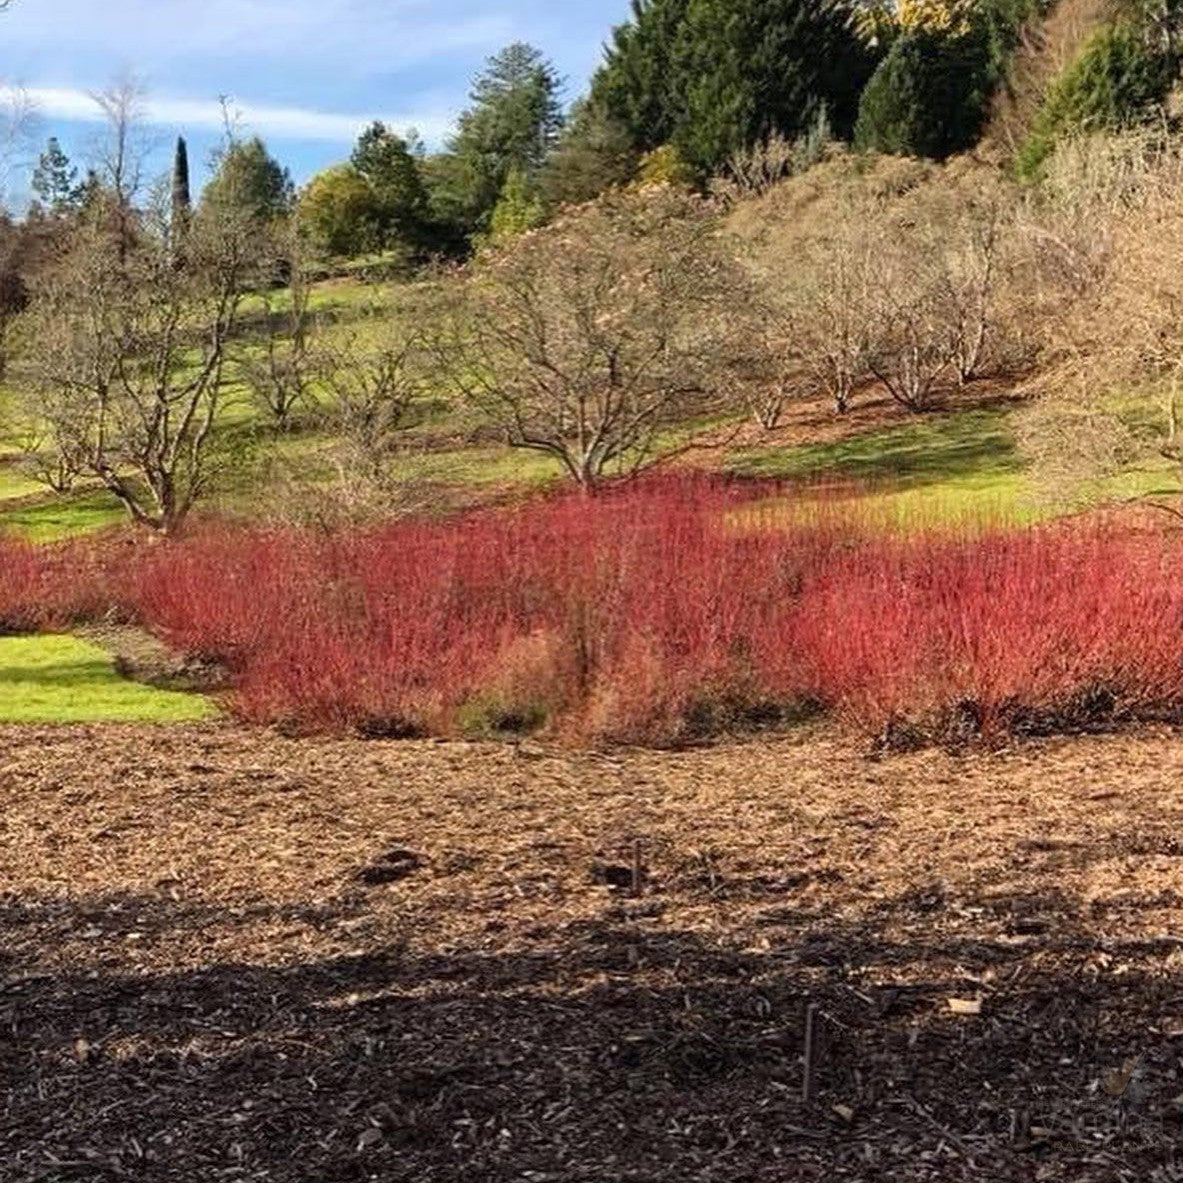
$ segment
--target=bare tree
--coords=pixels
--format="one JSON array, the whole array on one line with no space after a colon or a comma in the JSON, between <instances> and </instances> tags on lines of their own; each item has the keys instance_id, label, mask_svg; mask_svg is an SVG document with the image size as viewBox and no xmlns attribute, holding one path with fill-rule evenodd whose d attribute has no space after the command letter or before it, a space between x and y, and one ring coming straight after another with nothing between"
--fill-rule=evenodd
<instances>
[{"instance_id":1,"label":"bare tree","mask_svg":"<svg viewBox=\"0 0 1183 1183\"><path fill-rule=\"evenodd\" d=\"M0 98L0 201L6 195L10 172L14 166L20 165L28 148L36 122L36 107L26 92L21 87L5 87Z\"/></svg>"},{"instance_id":2,"label":"bare tree","mask_svg":"<svg viewBox=\"0 0 1183 1183\"><path fill-rule=\"evenodd\" d=\"M942 379L951 371L960 344L960 320L938 237L942 229L938 224L909 222L904 226L868 227L867 233L874 245L874 295L870 307L868 360L871 370L898 404L912 411L925 410Z\"/></svg>"},{"instance_id":3,"label":"bare tree","mask_svg":"<svg viewBox=\"0 0 1183 1183\"><path fill-rule=\"evenodd\" d=\"M877 263L875 246L865 224L858 223L852 216L837 219L828 235L805 244L796 260L785 260L787 287L784 297L786 314L793 326L803 363L819 386L827 392L838 414L847 412L855 389L870 373L874 331L877 326Z\"/></svg>"},{"instance_id":4,"label":"bare tree","mask_svg":"<svg viewBox=\"0 0 1183 1183\"><path fill-rule=\"evenodd\" d=\"M378 326L378 336L358 330L322 340L317 347L315 367L330 405L329 415L344 446L341 455L342 479L360 479L375 489L387 487L390 460L400 450L414 408L430 388L430 370L427 344L419 332L402 333L397 323Z\"/></svg>"},{"instance_id":5,"label":"bare tree","mask_svg":"<svg viewBox=\"0 0 1183 1183\"><path fill-rule=\"evenodd\" d=\"M274 246L263 266L270 271L270 258L282 260L288 279L287 289L277 291L265 286L256 294L262 313L261 342L244 347L237 359L237 371L258 406L280 430L287 430L296 411L313 404L318 367L314 341L317 326L311 303L311 284L303 263L297 238L291 226L285 224L270 231Z\"/></svg>"},{"instance_id":6,"label":"bare tree","mask_svg":"<svg viewBox=\"0 0 1183 1183\"><path fill-rule=\"evenodd\" d=\"M1093 500L1113 492L1103 479L1140 463L1148 472L1183 471L1183 442L1180 438L1180 386L1183 381L1183 276L1177 262L1183 249L1183 214L1177 197L1183 185L1183 147L1155 133L1142 132L1071 144L1052 172L1056 182L1028 213L1026 226L1044 290L1039 310L1046 324L1045 372L1034 387L1041 396L1021 419L1020 441L1047 486L1063 496ZM1177 509L1158 499L1155 503L1177 514ZM1085 227L1092 226L1094 241L1088 241Z\"/></svg>"},{"instance_id":7,"label":"bare tree","mask_svg":"<svg viewBox=\"0 0 1183 1183\"><path fill-rule=\"evenodd\" d=\"M724 333L728 304L742 289L742 276L720 238L713 206L699 198L664 185L610 193L484 258L469 281L461 286L442 356L455 388L501 430L508 444L552 456L579 485L589 489L607 475L633 473L659 459L671 446L668 433L718 405L721 361L714 346Z\"/></svg>"},{"instance_id":8,"label":"bare tree","mask_svg":"<svg viewBox=\"0 0 1183 1183\"><path fill-rule=\"evenodd\" d=\"M143 184L143 171L149 148L144 131L145 101L146 93L142 83L134 74L128 73L116 78L105 90L92 92L90 96L102 114L105 129L96 139L91 151L93 172L108 198L103 207L112 224L121 258L130 248L136 232L134 204Z\"/></svg>"},{"instance_id":9,"label":"bare tree","mask_svg":"<svg viewBox=\"0 0 1183 1183\"><path fill-rule=\"evenodd\" d=\"M137 220L131 240L107 215L82 221L58 262L36 281L28 317L24 363L33 400L26 417L34 426L31 465L49 484L66 485L76 470L96 479L120 500L133 520L167 535L175 531L217 476L214 433L222 398L223 366L248 274L249 236L241 227L206 216L195 217L188 241L186 268L177 269L168 242L166 209Z\"/></svg>"},{"instance_id":10,"label":"bare tree","mask_svg":"<svg viewBox=\"0 0 1183 1183\"><path fill-rule=\"evenodd\" d=\"M805 363L797 325L785 308L763 298L757 289L748 300L737 302L728 319L729 332L718 342L719 354L725 364L724 384L760 428L769 432L779 427L789 402L813 393L814 385Z\"/></svg>"},{"instance_id":11,"label":"bare tree","mask_svg":"<svg viewBox=\"0 0 1183 1183\"><path fill-rule=\"evenodd\" d=\"M142 133L146 96L143 84L135 75L126 74L114 80L105 90L90 93L91 97L102 113L107 130L95 149L94 165L103 183L113 196L117 207L130 208L141 187L146 150Z\"/></svg>"},{"instance_id":12,"label":"bare tree","mask_svg":"<svg viewBox=\"0 0 1183 1183\"><path fill-rule=\"evenodd\" d=\"M773 133L745 148L735 151L724 163L721 175L714 181L713 190L719 196L730 200L767 195L787 178L803 172L824 158L833 143L832 129L827 113L823 107L811 127L792 140L778 133Z\"/></svg>"}]
</instances>

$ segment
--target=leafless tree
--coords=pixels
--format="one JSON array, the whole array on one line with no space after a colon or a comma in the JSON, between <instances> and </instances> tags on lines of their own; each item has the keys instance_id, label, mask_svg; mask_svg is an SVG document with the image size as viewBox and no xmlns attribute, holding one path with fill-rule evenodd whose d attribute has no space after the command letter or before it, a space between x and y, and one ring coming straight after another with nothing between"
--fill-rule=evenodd
<instances>
[{"instance_id":1,"label":"leafless tree","mask_svg":"<svg viewBox=\"0 0 1183 1183\"><path fill-rule=\"evenodd\" d=\"M742 276L720 238L713 207L698 197L665 185L610 194L565 214L549 227L528 233L482 261L469 281L461 286L442 355L451 380L460 393L502 431L508 444L552 456L578 485L589 489L607 475L632 473L656 461L671 445L668 433L712 409L720 400L718 340L725 334L728 305L742 289Z\"/></svg>"},{"instance_id":2,"label":"leafless tree","mask_svg":"<svg viewBox=\"0 0 1183 1183\"><path fill-rule=\"evenodd\" d=\"M431 360L423 333L403 330L397 322L381 321L323 338L316 348L315 368L327 399L330 419L343 445L339 456L342 479L361 480L376 490L387 488L389 464L402 445L415 408L431 388Z\"/></svg>"},{"instance_id":3,"label":"leafless tree","mask_svg":"<svg viewBox=\"0 0 1183 1183\"><path fill-rule=\"evenodd\" d=\"M1032 249L1045 289L1038 309L1047 333L1044 372L1034 386L1040 396L1020 423L1020 440L1046 485L1063 495L1104 496L1104 478L1136 464L1160 473L1164 466L1183 469L1179 416L1180 385L1183 380L1183 276L1177 262L1183 249L1183 214L1177 197L1183 185L1183 149L1176 140L1146 131L1071 143L1053 173L1056 182L1026 214ZM1084 230L1092 225L1094 240L1091 244Z\"/></svg>"},{"instance_id":4,"label":"leafless tree","mask_svg":"<svg viewBox=\"0 0 1183 1183\"><path fill-rule=\"evenodd\" d=\"M113 226L121 252L128 251L135 234L135 202L143 184L143 171L149 148L144 129L145 103L146 92L142 83L134 74L128 73L117 78L105 89L90 94L103 117L104 129L95 139L91 152L93 170L108 197L105 208Z\"/></svg>"},{"instance_id":5,"label":"leafless tree","mask_svg":"<svg viewBox=\"0 0 1183 1183\"><path fill-rule=\"evenodd\" d=\"M928 407L935 390L953 366L960 342L959 315L941 248L935 240L939 226L910 223L906 226L868 227L867 233L874 245L874 294L870 305L871 321L866 328L871 345L868 354L870 368L892 397L907 410L918 411Z\"/></svg>"},{"instance_id":6,"label":"leafless tree","mask_svg":"<svg viewBox=\"0 0 1183 1183\"><path fill-rule=\"evenodd\" d=\"M869 376L877 313L877 260L872 238L852 220L837 221L827 236L804 245L787 293L789 316L794 325L803 361L817 383L827 392L839 414L847 412L856 387Z\"/></svg>"},{"instance_id":7,"label":"leafless tree","mask_svg":"<svg viewBox=\"0 0 1183 1183\"><path fill-rule=\"evenodd\" d=\"M145 150L142 127L145 111L145 92L142 82L133 74L124 74L103 90L90 93L91 97L100 110L105 124L105 131L95 150L94 164L104 185L114 197L117 206L130 207L142 185Z\"/></svg>"},{"instance_id":8,"label":"leafless tree","mask_svg":"<svg viewBox=\"0 0 1183 1183\"><path fill-rule=\"evenodd\" d=\"M120 500L134 521L166 534L175 532L218 474L214 431L222 399L223 366L248 275L249 235L242 227L209 217L196 217L189 237L186 268L178 270L168 243L166 209L138 218L129 241L118 223L100 213L78 225L59 261L37 280L28 316L24 365L32 401L26 417L34 426L31 465L47 482L63 488L77 471L97 480Z\"/></svg>"},{"instance_id":9,"label":"leafless tree","mask_svg":"<svg viewBox=\"0 0 1183 1183\"><path fill-rule=\"evenodd\" d=\"M278 291L263 285L255 296L262 310L261 342L251 341L238 354L236 370L258 406L280 430L287 430L296 411L313 404L318 369L314 338L318 324L311 305L311 284L303 263L296 235L285 225L271 231L274 248L262 262L265 269L270 270L270 259L282 259L289 279L287 288Z\"/></svg>"},{"instance_id":10,"label":"leafless tree","mask_svg":"<svg viewBox=\"0 0 1183 1183\"><path fill-rule=\"evenodd\" d=\"M832 130L827 114L823 108L810 128L792 140L778 133L773 133L745 148L735 151L724 163L721 175L716 179L713 188L718 195L729 200L765 196L789 177L801 173L823 159L832 146Z\"/></svg>"}]
</instances>

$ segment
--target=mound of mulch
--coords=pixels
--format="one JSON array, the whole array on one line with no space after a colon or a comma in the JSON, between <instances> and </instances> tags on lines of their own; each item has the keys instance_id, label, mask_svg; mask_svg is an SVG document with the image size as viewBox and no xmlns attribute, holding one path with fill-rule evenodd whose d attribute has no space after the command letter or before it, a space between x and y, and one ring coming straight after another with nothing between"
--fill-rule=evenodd
<instances>
[{"instance_id":1,"label":"mound of mulch","mask_svg":"<svg viewBox=\"0 0 1183 1183\"><path fill-rule=\"evenodd\" d=\"M495 745L295 741L221 724L184 728L0 728L0 1180L202 1181L507 1181L1069 1180L1176 1179L1183 1039L1183 745L1172 731L1054 741L959 756L933 750L876 761L828 733L678 753L593 754ZM815 1031L807 1091L803 1032L811 1009Z\"/></svg>"},{"instance_id":2,"label":"mound of mulch","mask_svg":"<svg viewBox=\"0 0 1183 1183\"><path fill-rule=\"evenodd\" d=\"M232 683L231 672L218 662L180 653L144 629L128 625L102 624L75 629L75 634L106 650L111 655L116 671L122 676L158 689L189 693L212 694L230 690Z\"/></svg>"}]
</instances>

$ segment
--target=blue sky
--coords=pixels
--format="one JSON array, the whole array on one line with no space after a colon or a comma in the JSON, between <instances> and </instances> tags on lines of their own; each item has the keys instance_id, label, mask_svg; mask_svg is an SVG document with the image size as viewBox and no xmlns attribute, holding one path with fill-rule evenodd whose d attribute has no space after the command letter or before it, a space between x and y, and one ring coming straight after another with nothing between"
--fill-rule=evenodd
<instances>
[{"instance_id":1,"label":"blue sky","mask_svg":"<svg viewBox=\"0 0 1183 1183\"><path fill-rule=\"evenodd\" d=\"M358 128L377 117L401 129L415 125L431 145L440 144L465 104L470 81L488 56L512 40L528 40L543 49L568 81L567 98L576 97L597 63L612 26L628 16L628 0L492 0L198 0L15 0L0 18L0 73L5 83L22 88L38 112L33 136L40 145L54 133L77 163L83 164L99 129L89 92L105 88L116 76L133 74L145 84L153 167L165 169L174 136L185 133L199 178L222 123L219 96L230 95L244 133L261 135L298 181L347 155ZM14 204L22 184L19 166L9 182Z\"/></svg>"}]
</instances>

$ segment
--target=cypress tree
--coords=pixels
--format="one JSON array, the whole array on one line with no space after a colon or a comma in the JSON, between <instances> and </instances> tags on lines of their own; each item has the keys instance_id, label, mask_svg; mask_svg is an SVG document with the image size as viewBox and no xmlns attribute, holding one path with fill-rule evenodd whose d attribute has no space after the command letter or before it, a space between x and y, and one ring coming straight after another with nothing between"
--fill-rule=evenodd
<instances>
[{"instance_id":1,"label":"cypress tree","mask_svg":"<svg viewBox=\"0 0 1183 1183\"><path fill-rule=\"evenodd\" d=\"M919 29L899 37L864 91L855 132L855 146L863 150L941 159L972 146L981 134L991 89L984 46L978 38L969 35L949 36L939 30Z\"/></svg>"},{"instance_id":2,"label":"cypress tree","mask_svg":"<svg viewBox=\"0 0 1183 1183\"><path fill-rule=\"evenodd\" d=\"M172 177L172 194L171 205L173 226L176 233L182 236L189 219L191 207L190 175L186 140L179 136L176 145Z\"/></svg>"}]
</instances>

